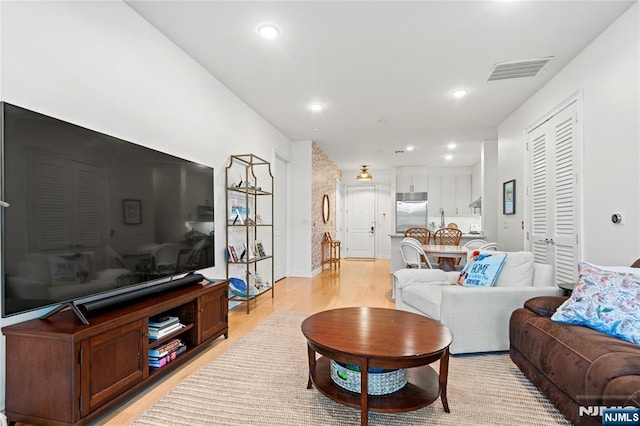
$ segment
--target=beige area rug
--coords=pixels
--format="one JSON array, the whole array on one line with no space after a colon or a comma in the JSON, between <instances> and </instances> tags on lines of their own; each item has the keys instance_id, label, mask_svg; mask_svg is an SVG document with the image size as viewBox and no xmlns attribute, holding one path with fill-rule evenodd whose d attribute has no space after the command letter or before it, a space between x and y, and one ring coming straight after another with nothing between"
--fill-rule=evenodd
<instances>
[{"instance_id":1,"label":"beige area rug","mask_svg":"<svg viewBox=\"0 0 640 426\"><path fill-rule=\"evenodd\" d=\"M308 373L306 342L299 325L307 315L301 313L277 310L227 351L189 377L134 421L133 425L272 425L276 426L295 425L356 425L360 423L359 411L334 402L315 389L306 389ZM413 412L391 414L385 413L370 413L369 424L373 426L448 425L547 425L570 424L566 419L521 373L505 353L478 355L455 356L450 359L448 396L451 413L445 413L439 399L430 406Z\"/></svg>"}]
</instances>

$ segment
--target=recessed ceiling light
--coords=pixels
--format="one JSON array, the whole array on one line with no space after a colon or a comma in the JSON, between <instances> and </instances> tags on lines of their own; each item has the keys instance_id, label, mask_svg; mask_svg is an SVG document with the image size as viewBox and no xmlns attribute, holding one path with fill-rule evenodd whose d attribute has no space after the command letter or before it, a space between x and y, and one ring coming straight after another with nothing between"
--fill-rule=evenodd
<instances>
[{"instance_id":1,"label":"recessed ceiling light","mask_svg":"<svg viewBox=\"0 0 640 426\"><path fill-rule=\"evenodd\" d=\"M258 33L264 38L268 39L272 39L276 38L279 34L280 31L278 27L272 24L263 24L258 27Z\"/></svg>"},{"instance_id":2,"label":"recessed ceiling light","mask_svg":"<svg viewBox=\"0 0 640 426\"><path fill-rule=\"evenodd\" d=\"M453 159L453 155L449 154L445 156L445 160L447 160L448 161Z\"/></svg>"},{"instance_id":3,"label":"recessed ceiling light","mask_svg":"<svg viewBox=\"0 0 640 426\"><path fill-rule=\"evenodd\" d=\"M447 146L448 149L451 150L455 149L456 148L456 144L454 143L449 143Z\"/></svg>"},{"instance_id":4,"label":"recessed ceiling light","mask_svg":"<svg viewBox=\"0 0 640 426\"><path fill-rule=\"evenodd\" d=\"M406 147L406 150L409 151L413 151L414 149L414 147L409 145L409 146Z\"/></svg>"},{"instance_id":5,"label":"recessed ceiling light","mask_svg":"<svg viewBox=\"0 0 640 426\"><path fill-rule=\"evenodd\" d=\"M458 99L462 98L468 94L468 90L466 89L464 89L460 88L462 89L457 89L451 92L452 96Z\"/></svg>"},{"instance_id":6,"label":"recessed ceiling light","mask_svg":"<svg viewBox=\"0 0 640 426\"><path fill-rule=\"evenodd\" d=\"M317 112L321 111L323 109L324 105L319 103L314 103L309 105L309 109L312 111Z\"/></svg>"},{"instance_id":7,"label":"recessed ceiling light","mask_svg":"<svg viewBox=\"0 0 640 426\"><path fill-rule=\"evenodd\" d=\"M316 132L319 132L319 128L314 128L313 127L312 132L318 133Z\"/></svg>"}]
</instances>

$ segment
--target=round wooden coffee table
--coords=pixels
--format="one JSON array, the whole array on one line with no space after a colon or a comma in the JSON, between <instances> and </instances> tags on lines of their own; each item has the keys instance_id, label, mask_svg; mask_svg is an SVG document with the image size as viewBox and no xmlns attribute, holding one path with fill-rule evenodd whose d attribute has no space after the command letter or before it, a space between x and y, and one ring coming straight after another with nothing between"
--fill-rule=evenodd
<instances>
[{"instance_id":1,"label":"round wooden coffee table","mask_svg":"<svg viewBox=\"0 0 640 426\"><path fill-rule=\"evenodd\" d=\"M451 332L438 322L420 315L394 309L359 307L352 307L324 311L310 316L303 321L301 329L307 339L309 368L308 390L313 385L326 396L338 402L361 410L361 425L367 425L369 411L384 412L399 412L415 410L427 406L440 396L445 412L449 412L446 394L449 356L449 346L452 341ZM368 395L368 374L361 374L361 393L351 392L335 384L330 377L330 360L359 366L362 373L370 368L407 369L407 384L398 391L384 395ZM427 364L440 360L439 375ZM324 356L316 360L316 352Z\"/></svg>"}]
</instances>

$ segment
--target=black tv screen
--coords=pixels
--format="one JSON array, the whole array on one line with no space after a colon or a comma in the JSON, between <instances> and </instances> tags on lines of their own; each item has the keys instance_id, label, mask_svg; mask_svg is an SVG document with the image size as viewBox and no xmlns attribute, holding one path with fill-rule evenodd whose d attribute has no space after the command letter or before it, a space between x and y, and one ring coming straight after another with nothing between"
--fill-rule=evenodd
<instances>
[{"instance_id":1,"label":"black tv screen","mask_svg":"<svg viewBox=\"0 0 640 426\"><path fill-rule=\"evenodd\" d=\"M2 315L7 316L71 301L126 292L130 289L154 285L214 265L213 168L170 155L13 105L2 102L2 130L1 199L6 203L0 209L2 232Z\"/></svg>"}]
</instances>

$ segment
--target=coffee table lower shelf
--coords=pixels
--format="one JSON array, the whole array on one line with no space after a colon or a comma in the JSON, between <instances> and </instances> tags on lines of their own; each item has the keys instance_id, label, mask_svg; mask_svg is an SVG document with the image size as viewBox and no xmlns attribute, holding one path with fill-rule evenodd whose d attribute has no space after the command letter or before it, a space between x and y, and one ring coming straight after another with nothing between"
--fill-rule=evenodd
<instances>
[{"instance_id":1,"label":"coffee table lower shelf","mask_svg":"<svg viewBox=\"0 0 640 426\"><path fill-rule=\"evenodd\" d=\"M407 369L407 384L398 391L384 395L368 395L368 410L375 412L400 412L416 410L427 406L434 402L440 395L439 386L439 375L428 365ZM312 381L318 390L331 399L344 405L356 408L361 408L361 394L346 390L334 383L330 376L330 359L323 356L316 361L315 368L310 372Z\"/></svg>"}]
</instances>

